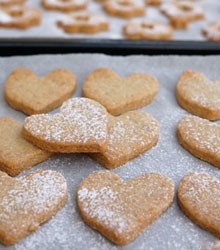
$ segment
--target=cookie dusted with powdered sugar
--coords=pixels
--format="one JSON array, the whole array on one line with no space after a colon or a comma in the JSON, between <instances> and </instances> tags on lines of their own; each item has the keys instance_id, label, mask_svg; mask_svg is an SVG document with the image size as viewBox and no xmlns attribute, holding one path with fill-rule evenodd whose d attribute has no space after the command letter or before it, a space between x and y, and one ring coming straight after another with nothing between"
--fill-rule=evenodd
<instances>
[{"instance_id":1,"label":"cookie dusted with powdered sugar","mask_svg":"<svg viewBox=\"0 0 220 250\"><path fill-rule=\"evenodd\" d=\"M21 5L25 3L25 0L0 0L0 6L5 7L5 6L16 5Z\"/></svg>"},{"instance_id":2,"label":"cookie dusted with powdered sugar","mask_svg":"<svg viewBox=\"0 0 220 250\"><path fill-rule=\"evenodd\" d=\"M178 122L177 129L177 136L180 144L187 150L192 154L200 159L208 162L217 167L220 167L220 124L211 122L205 119L200 118L195 116L185 116Z\"/></svg>"},{"instance_id":3,"label":"cookie dusted with powdered sugar","mask_svg":"<svg viewBox=\"0 0 220 250\"><path fill-rule=\"evenodd\" d=\"M86 0L41 0L41 3L44 8L48 10L52 10L61 11L67 12L76 10L85 9L88 3L88 1Z\"/></svg>"},{"instance_id":4,"label":"cookie dusted with powdered sugar","mask_svg":"<svg viewBox=\"0 0 220 250\"><path fill-rule=\"evenodd\" d=\"M122 245L127 244L132 241L150 224L157 219L159 215L167 209L173 201L174 191L173 183L170 179L163 175L155 173L147 173L126 181L124 181L117 175L108 171L100 171L92 173L83 179L77 191L77 205L80 213L84 221L91 227L99 232L114 243L118 245Z\"/></svg>"},{"instance_id":5,"label":"cookie dusted with powdered sugar","mask_svg":"<svg viewBox=\"0 0 220 250\"><path fill-rule=\"evenodd\" d=\"M205 37L210 41L219 42L220 40L220 22L218 21L214 22L211 22L204 27L202 28L202 32Z\"/></svg>"},{"instance_id":6,"label":"cookie dusted with powdered sugar","mask_svg":"<svg viewBox=\"0 0 220 250\"><path fill-rule=\"evenodd\" d=\"M28 234L38 229L39 225L48 220L59 211L61 207L65 204L67 197L67 188L65 180L62 175L57 172L49 170L37 170L19 178L12 178L0 171L0 242L6 245L10 245L14 244Z\"/></svg>"},{"instance_id":7,"label":"cookie dusted with powdered sugar","mask_svg":"<svg viewBox=\"0 0 220 250\"><path fill-rule=\"evenodd\" d=\"M26 139L38 147L48 151L55 152L71 153L80 152L98 152L103 151L106 149L108 141L108 131L107 127L108 123L108 114L105 108L95 101L85 98L71 98L62 105L59 113L51 114L33 115L25 119L23 129L23 134Z\"/></svg>"},{"instance_id":8,"label":"cookie dusted with powdered sugar","mask_svg":"<svg viewBox=\"0 0 220 250\"><path fill-rule=\"evenodd\" d=\"M206 173L189 173L182 178L179 184L177 194L178 199L178 203L183 212L194 222L201 227L209 231L220 238L220 212L219 214L220 208L220 184L219 180L212 176Z\"/></svg>"}]
</instances>

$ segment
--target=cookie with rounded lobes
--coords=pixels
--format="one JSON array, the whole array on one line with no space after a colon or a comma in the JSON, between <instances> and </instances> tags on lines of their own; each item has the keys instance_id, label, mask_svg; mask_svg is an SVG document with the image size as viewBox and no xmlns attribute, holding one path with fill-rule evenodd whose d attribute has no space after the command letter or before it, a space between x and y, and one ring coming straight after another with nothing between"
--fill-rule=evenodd
<instances>
[{"instance_id":1,"label":"cookie with rounded lobes","mask_svg":"<svg viewBox=\"0 0 220 250\"><path fill-rule=\"evenodd\" d=\"M95 33L108 30L109 25L107 19L103 16L98 14L94 14L87 12L83 11L85 12L79 12L67 15L63 18L57 21L57 26L63 29L65 32L70 33Z\"/></svg>"},{"instance_id":2,"label":"cookie with rounded lobes","mask_svg":"<svg viewBox=\"0 0 220 250\"><path fill-rule=\"evenodd\" d=\"M55 171L47 170L37 170L19 178L12 178L0 171L0 242L6 245L12 245L33 231L37 230L40 224L48 220L60 210L64 205L67 199L67 188L65 179L61 174Z\"/></svg>"},{"instance_id":3,"label":"cookie with rounded lobes","mask_svg":"<svg viewBox=\"0 0 220 250\"><path fill-rule=\"evenodd\" d=\"M151 5L156 6L160 5L161 1L162 0L145 0L146 5Z\"/></svg>"},{"instance_id":4,"label":"cookie with rounded lobes","mask_svg":"<svg viewBox=\"0 0 220 250\"><path fill-rule=\"evenodd\" d=\"M173 201L174 191L173 182L167 177L158 173L146 173L131 179L125 182L117 175L108 171L98 171L92 173L83 179L80 184L77 193L77 206L84 221L91 227L99 232L115 244L120 245L127 244L132 241L150 224L159 217L159 215L167 209Z\"/></svg>"},{"instance_id":5,"label":"cookie with rounded lobes","mask_svg":"<svg viewBox=\"0 0 220 250\"><path fill-rule=\"evenodd\" d=\"M220 22L219 22L215 21L217 22L212 22L207 25L208 26L203 27L202 32L205 37L210 41L219 42L220 40Z\"/></svg>"},{"instance_id":6,"label":"cookie with rounded lobes","mask_svg":"<svg viewBox=\"0 0 220 250\"><path fill-rule=\"evenodd\" d=\"M104 9L109 15L116 16L124 18L130 18L132 17L144 15L145 11L145 6L144 2L140 1L132 0L108 0L103 3L103 7Z\"/></svg>"},{"instance_id":7,"label":"cookie with rounded lobes","mask_svg":"<svg viewBox=\"0 0 220 250\"><path fill-rule=\"evenodd\" d=\"M20 4L20 5L24 4L25 0L0 0L0 6L7 6Z\"/></svg>"},{"instance_id":8,"label":"cookie with rounded lobes","mask_svg":"<svg viewBox=\"0 0 220 250\"><path fill-rule=\"evenodd\" d=\"M206 173L189 173L184 176L181 180L179 184L177 193L178 203L182 211L194 222L201 227L209 231L220 238L220 212L219 214L220 206L220 184L219 180L212 176Z\"/></svg>"},{"instance_id":9,"label":"cookie with rounded lobes","mask_svg":"<svg viewBox=\"0 0 220 250\"><path fill-rule=\"evenodd\" d=\"M205 119L200 118L195 116L185 116L178 122L177 129L177 136L180 144L193 155L200 159L208 162L217 167L220 167L220 124L211 122Z\"/></svg>"},{"instance_id":10,"label":"cookie with rounded lobes","mask_svg":"<svg viewBox=\"0 0 220 250\"><path fill-rule=\"evenodd\" d=\"M171 26L167 24L158 21L146 20L139 21L141 20L137 21L131 21L125 24L123 28L123 32L125 36L129 39L138 39L157 40L170 40L172 37L173 30Z\"/></svg>"},{"instance_id":11,"label":"cookie with rounded lobes","mask_svg":"<svg viewBox=\"0 0 220 250\"><path fill-rule=\"evenodd\" d=\"M102 165L107 168L111 169L119 166L134 158L153 147L157 142L159 138L159 125L157 121L154 117L147 113L143 112L130 111L122 115L117 117L111 116L109 119L109 142L106 151L100 153L96 153L90 154L91 158L95 159Z\"/></svg>"},{"instance_id":12,"label":"cookie with rounded lobes","mask_svg":"<svg viewBox=\"0 0 220 250\"><path fill-rule=\"evenodd\" d=\"M181 107L185 108L189 112L193 114L209 120L215 120L220 119L220 80L212 81L206 78L203 74L193 70L185 70L181 75L178 80L176 87L176 96L177 100Z\"/></svg>"},{"instance_id":13,"label":"cookie with rounded lobes","mask_svg":"<svg viewBox=\"0 0 220 250\"><path fill-rule=\"evenodd\" d=\"M27 7L23 6L19 6L15 5L17 6L6 7L1 9L0 12L0 27L11 28L26 29L32 26L35 26L39 24L41 20L41 14L39 10L35 8Z\"/></svg>"},{"instance_id":14,"label":"cookie with rounded lobes","mask_svg":"<svg viewBox=\"0 0 220 250\"><path fill-rule=\"evenodd\" d=\"M150 103L158 92L158 82L156 78L147 74L143 73L133 73L126 76L122 78L113 71L107 68L98 68L88 74L83 83L83 87L82 92L83 96L93 99L105 106L109 113L113 115L117 115L122 113L142 107Z\"/></svg>"},{"instance_id":15,"label":"cookie with rounded lobes","mask_svg":"<svg viewBox=\"0 0 220 250\"><path fill-rule=\"evenodd\" d=\"M4 90L5 98L9 105L17 110L19 110L29 115L34 114L44 113L48 112L62 104L62 102L69 98L72 95L75 88L76 82L75 76L69 70L63 69L54 69L42 77L37 76L30 70L26 68L17 68L8 76L5 82L5 88Z\"/></svg>"},{"instance_id":16,"label":"cookie with rounded lobes","mask_svg":"<svg viewBox=\"0 0 220 250\"><path fill-rule=\"evenodd\" d=\"M51 152L71 153L82 152L98 152L103 151L106 149L108 141L108 114L105 108L95 101L85 98L78 98L71 98L62 105L59 113L51 114L33 115L25 119L23 129L23 134L26 139L38 147Z\"/></svg>"},{"instance_id":17,"label":"cookie with rounded lobes","mask_svg":"<svg viewBox=\"0 0 220 250\"><path fill-rule=\"evenodd\" d=\"M68 12L71 11L78 10L86 8L88 1L86 0L41 0L41 3L44 8L48 10L52 10Z\"/></svg>"},{"instance_id":18,"label":"cookie with rounded lobes","mask_svg":"<svg viewBox=\"0 0 220 250\"><path fill-rule=\"evenodd\" d=\"M12 176L16 176L23 171L39 163L48 159L51 155L51 153L42 150L34 146L22 137L22 124L13 119L9 117L1 117L0 120L0 171L3 171Z\"/></svg>"},{"instance_id":19,"label":"cookie with rounded lobes","mask_svg":"<svg viewBox=\"0 0 220 250\"><path fill-rule=\"evenodd\" d=\"M160 8L161 12L166 16L168 17L172 26L177 29L186 29L188 24L188 23L204 18L204 12L201 7L196 5L192 2L188 1L172 1L170 2L164 3Z\"/></svg>"}]
</instances>

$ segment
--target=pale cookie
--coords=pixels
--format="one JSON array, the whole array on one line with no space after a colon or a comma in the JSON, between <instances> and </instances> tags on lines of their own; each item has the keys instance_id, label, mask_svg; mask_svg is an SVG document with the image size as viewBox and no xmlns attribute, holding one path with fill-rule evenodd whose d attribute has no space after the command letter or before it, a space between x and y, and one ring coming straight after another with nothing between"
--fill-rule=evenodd
<instances>
[{"instance_id":1,"label":"pale cookie","mask_svg":"<svg viewBox=\"0 0 220 250\"><path fill-rule=\"evenodd\" d=\"M156 6L160 5L161 1L162 0L145 0L145 2L147 6L150 5Z\"/></svg>"},{"instance_id":2,"label":"pale cookie","mask_svg":"<svg viewBox=\"0 0 220 250\"><path fill-rule=\"evenodd\" d=\"M22 136L22 125L14 119L7 117L1 117L0 120L0 170L6 172L11 176L15 176L27 169L41 162L46 160L50 157L51 153L46 152L34 146L30 143L25 140Z\"/></svg>"},{"instance_id":3,"label":"pale cookie","mask_svg":"<svg viewBox=\"0 0 220 250\"><path fill-rule=\"evenodd\" d=\"M108 114L105 108L95 101L85 98L71 98L61 106L60 112L52 115L48 114L36 115L31 116L25 119L24 123L23 132L25 138L40 148L53 152L73 153L78 152L99 152L106 149L108 141L108 133L107 129L108 119Z\"/></svg>"},{"instance_id":4,"label":"pale cookie","mask_svg":"<svg viewBox=\"0 0 220 250\"><path fill-rule=\"evenodd\" d=\"M130 21L124 25L123 30L123 34L129 39L137 39L156 40L170 40L172 37L173 30L171 26L167 24L157 21L145 20L141 20L143 21Z\"/></svg>"},{"instance_id":5,"label":"pale cookie","mask_svg":"<svg viewBox=\"0 0 220 250\"><path fill-rule=\"evenodd\" d=\"M77 205L80 213L83 219L89 226L98 231L107 238L118 245L122 245L127 244L132 241L150 224L163 212L169 207L173 200L174 190L173 182L166 176L156 173L146 173L125 182L117 175L108 171L97 171L84 178L80 184L77 194Z\"/></svg>"},{"instance_id":6,"label":"pale cookie","mask_svg":"<svg viewBox=\"0 0 220 250\"><path fill-rule=\"evenodd\" d=\"M177 129L177 136L180 144L187 150L192 154L200 159L208 162L217 167L220 167L220 124L211 122L205 119L200 118L195 116L185 116L178 122Z\"/></svg>"},{"instance_id":7,"label":"pale cookie","mask_svg":"<svg viewBox=\"0 0 220 250\"><path fill-rule=\"evenodd\" d=\"M170 2L164 3L160 8L161 12L166 16L168 17L172 26L177 29L186 29L188 24L188 23L204 18L204 12L201 7L196 5L192 2L188 1L172 1Z\"/></svg>"},{"instance_id":8,"label":"pale cookie","mask_svg":"<svg viewBox=\"0 0 220 250\"><path fill-rule=\"evenodd\" d=\"M91 72L85 79L83 83L83 89L82 91L84 96L95 100L99 102L104 106L105 106L109 113L116 115L135 109L142 107L150 103L158 92L158 84L157 79L147 74L141 73L134 73L122 78L113 71L107 68L100 68Z\"/></svg>"},{"instance_id":9,"label":"pale cookie","mask_svg":"<svg viewBox=\"0 0 220 250\"><path fill-rule=\"evenodd\" d=\"M39 24L41 20L41 14L39 10L35 8L28 7L22 6L13 6L11 7L7 7L0 9L0 27L11 28L25 29Z\"/></svg>"},{"instance_id":10,"label":"pale cookie","mask_svg":"<svg viewBox=\"0 0 220 250\"><path fill-rule=\"evenodd\" d=\"M220 80L212 81L208 80L204 75L196 71L192 70L185 70L181 75L178 80L176 88L176 96L179 104L185 109L189 112L195 115L205 118L209 120L215 120L220 119Z\"/></svg>"},{"instance_id":11,"label":"pale cookie","mask_svg":"<svg viewBox=\"0 0 220 250\"><path fill-rule=\"evenodd\" d=\"M212 41L219 42L220 40L220 22L219 22L215 21L217 22L212 22L210 23L202 29L202 32L206 38L210 41Z\"/></svg>"},{"instance_id":12,"label":"pale cookie","mask_svg":"<svg viewBox=\"0 0 220 250\"><path fill-rule=\"evenodd\" d=\"M75 84L76 80L74 75L70 71L63 69L54 69L42 77L37 77L31 70L24 68L17 68L9 75L5 82L5 98L9 105L18 110L30 115L32 114L45 113L57 107L62 104L62 102L69 98L72 95L75 88Z\"/></svg>"},{"instance_id":13,"label":"pale cookie","mask_svg":"<svg viewBox=\"0 0 220 250\"><path fill-rule=\"evenodd\" d=\"M144 15L145 11L145 6L144 2L140 1L132 0L108 0L103 3L103 7L104 9L109 15L116 16L124 18L130 18L132 17Z\"/></svg>"},{"instance_id":14,"label":"pale cookie","mask_svg":"<svg viewBox=\"0 0 220 250\"><path fill-rule=\"evenodd\" d=\"M0 171L0 242L6 245L14 244L31 232L37 230L42 223L48 220L60 210L66 202L67 196L67 189L66 182L63 176L57 172L49 170L37 170L19 178L12 178Z\"/></svg>"},{"instance_id":15,"label":"pale cookie","mask_svg":"<svg viewBox=\"0 0 220 250\"><path fill-rule=\"evenodd\" d=\"M24 4L25 0L0 0L0 6L7 6L20 4Z\"/></svg>"},{"instance_id":16,"label":"pale cookie","mask_svg":"<svg viewBox=\"0 0 220 250\"><path fill-rule=\"evenodd\" d=\"M48 10L65 11L63 12L68 11L66 12L71 11L78 10L86 8L88 1L86 0L41 0L41 3L44 8Z\"/></svg>"},{"instance_id":17,"label":"pale cookie","mask_svg":"<svg viewBox=\"0 0 220 250\"><path fill-rule=\"evenodd\" d=\"M147 113L143 112L130 111L122 115L117 117L111 116L109 118L109 142L106 151L100 153L96 153L90 154L91 157L107 168L111 169L119 166L134 158L153 147L157 142L159 138L159 125L157 121L154 117Z\"/></svg>"},{"instance_id":18,"label":"pale cookie","mask_svg":"<svg viewBox=\"0 0 220 250\"><path fill-rule=\"evenodd\" d=\"M206 173L189 173L182 178L179 184L177 194L178 199L178 203L183 212L187 215L190 219L201 227L220 237L220 212L219 214L220 208L220 182L214 177Z\"/></svg>"},{"instance_id":19,"label":"pale cookie","mask_svg":"<svg viewBox=\"0 0 220 250\"><path fill-rule=\"evenodd\" d=\"M70 33L95 33L108 30L109 25L107 19L103 16L98 14L94 14L87 12L83 11L85 12L79 12L67 15L67 16L57 21L57 26L63 29L65 32Z\"/></svg>"}]
</instances>

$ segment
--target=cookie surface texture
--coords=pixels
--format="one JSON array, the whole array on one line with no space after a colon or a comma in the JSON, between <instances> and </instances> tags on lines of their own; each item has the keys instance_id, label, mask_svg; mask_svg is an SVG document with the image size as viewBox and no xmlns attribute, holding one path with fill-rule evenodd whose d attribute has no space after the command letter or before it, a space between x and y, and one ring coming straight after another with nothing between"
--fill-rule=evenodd
<instances>
[{"instance_id":1,"label":"cookie surface texture","mask_svg":"<svg viewBox=\"0 0 220 250\"><path fill-rule=\"evenodd\" d=\"M159 125L156 119L151 115L147 113L141 112L131 111L117 117L110 116L109 121L109 142L106 151L100 153L96 153L90 154L90 157L99 162L99 163L107 168L111 169L119 166L134 158L153 147L157 143L159 136Z\"/></svg>"},{"instance_id":2,"label":"cookie surface texture","mask_svg":"<svg viewBox=\"0 0 220 250\"><path fill-rule=\"evenodd\" d=\"M21 4L21 5L24 4L25 0L0 0L0 6L7 6Z\"/></svg>"},{"instance_id":3,"label":"cookie surface texture","mask_svg":"<svg viewBox=\"0 0 220 250\"><path fill-rule=\"evenodd\" d=\"M205 37L210 41L219 42L220 40L220 22L219 22L215 21L217 22L212 22L208 23L204 28L203 26L202 32Z\"/></svg>"},{"instance_id":4,"label":"cookie surface texture","mask_svg":"<svg viewBox=\"0 0 220 250\"><path fill-rule=\"evenodd\" d=\"M150 224L157 219L159 215L167 209L173 200L173 184L171 180L165 176L155 173L146 173L125 182L117 175L108 171L97 171L99 172L94 172L82 180L77 193L77 203L79 211L83 219L89 226L98 231L107 238L116 244L121 245L127 244L132 241Z\"/></svg>"},{"instance_id":5,"label":"cookie surface texture","mask_svg":"<svg viewBox=\"0 0 220 250\"><path fill-rule=\"evenodd\" d=\"M107 68L100 68L91 72L85 79L83 83L83 96L93 99L104 105L110 114L116 115L145 106L145 105L150 103L158 92L158 84L157 79L147 74L143 73L134 73L122 78L113 71Z\"/></svg>"},{"instance_id":6,"label":"cookie surface texture","mask_svg":"<svg viewBox=\"0 0 220 250\"><path fill-rule=\"evenodd\" d=\"M181 179L180 184L179 182L177 197L178 195L178 203L183 212L187 215L190 219L201 227L209 231L219 237L220 237L220 212L219 214L220 206L220 182L214 177L206 173L189 173Z\"/></svg>"},{"instance_id":7,"label":"cookie surface texture","mask_svg":"<svg viewBox=\"0 0 220 250\"><path fill-rule=\"evenodd\" d=\"M53 152L73 153L76 152L99 152L106 149L108 141L108 114L105 108L95 101L85 98L72 98L65 102L61 107L60 112L52 115L50 114L34 115L26 118L24 122L23 133L26 139L30 141L37 146L43 149Z\"/></svg>"},{"instance_id":8,"label":"cookie surface texture","mask_svg":"<svg viewBox=\"0 0 220 250\"><path fill-rule=\"evenodd\" d=\"M11 178L6 173L0 172L0 238L0 242L6 245L10 245L15 243L31 232L37 230L40 224L46 221L56 214L59 209L65 204L67 197L67 189L65 180L62 175L57 172L49 170L37 170L19 178Z\"/></svg>"},{"instance_id":9,"label":"cookie surface texture","mask_svg":"<svg viewBox=\"0 0 220 250\"><path fill-rule=\"evenodd\" d=\"M88 0L41 0L42 5L45 9L49 10L62 11L73 11L82 9L86 8L88 2L86 1Z\"/></svg>"},{"instance_id":10,"label":"cookie surface texture","mask_svg":"<svg viewBox=\"0 0 220 250\"><path fill-rule=\"evenodd\" d=\"M72 95L75 88L75 77L70 71L63 69L54 69L42 77L37 77L31 70L24 68L18 68L13 71L8 77L5 82L5 98L9 105L16 109L21 111L29 115L33 114L46 113L62 104L62 102L69 98Z\"/></svg>"},{"instance_id":11,"label":"cookie surface texture","mask_svg":"<svg viewBox=\"0 0 220 250\"><path fill-rule=\"evenodd\" d=\"M220 167L220 124L211 122L205 119L194 116L185 116L178 122L177 129L177 136L180 144L187 150L192 154L201 160L206 161L217 167Z\"/></svg>"},{"instance_id":12,"label":"cookie surface texture","mask_svg":"<svg viewBox=\"0 0 220 250\"><path fill-rule=\"evenodd\" d=\"M39 163L48 159L52 154L38 148L34 146L23 138L22 133L22 124L13 119L9 117L1 117L0 120L0 171L3 171L12 176L16 176L23 171Z\"/></svg>"},{"instance_id":13,"label":"cookie surface texture","mask_svg":"<svg viewBox=\"0 0 220 250\"><path fill-rule=\"evenodd\" d=\"M212 81L206 78L206 76L196 71L192 70L185 70L181 75L178 80L176 88L176 95L178 103L185 109L189 112L193 114L209 120L215 120L220 119L220 80Z\"/></svg>"}]
</instances>

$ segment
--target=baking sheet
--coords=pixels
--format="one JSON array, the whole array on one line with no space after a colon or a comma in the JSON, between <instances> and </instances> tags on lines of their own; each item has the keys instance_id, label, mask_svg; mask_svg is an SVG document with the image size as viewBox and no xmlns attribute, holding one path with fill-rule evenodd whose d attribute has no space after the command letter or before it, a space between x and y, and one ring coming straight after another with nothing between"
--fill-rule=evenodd
<instances>
[{"instance_id":1,"label":"baking sheet","mask_svg":"<svg viewBox=\"0 0 220 250\"><path fill-rule=\"evenodd\" d=\"M77 75L77 86L75 96L81 96L81 85L84 78L89 72L98 67L110 67L123 77L132 72L146 72L158 78L159 82L159 92L155 99L152 103L141 110L151 113L159 121L161 128L160 139L155 147L135 159L112 171L126 179L148 172L160 172L170 177L177 187L178 181L187 173L191 171L204 171L220 178L220 170L192 156L177 143L175 132L177 122L186 112L178 106L175 97L175 85L178 77L184 69L189 68L201 71L211 79L219 79L220 56L199 57L161 56L142 56L115 57L98 54L91 54L75 55L52 55L21 57L0 58L0 116L10 116L22 122L26 116L20 112L14 110L8 106L3 97L3 84L8 74L16 67L28 67L40 76L55 67L63 67L69 69ZM68 201L65 207L46 223L41 225L39 229L28 236L15 245L6 249L9 250L61 250L117 250L121 249L132 250L197 250L215 240L214 236L198 227L185 217L178 207L175 199L171 207L151 225L132 243L126 246L120 247L115 246L98 233L84 224L75 207L75 196L77 188L82 178L95 170L103 170L104 168L84 154L58 154L41 164L30 169L26 173L38 168L55 170L61 172L66 178L68 185ZM0 250L5 250L4 246L0 245Z\"/></svg>"},{"instance_id":2,"label":"baking sheet","mask_svg":"<svg viewBox=\"0 0 220 250\"><path fill-rule=\"evenodd\" d=\"M40 9L42 13L42 21L41 25L25 30L10 29L0 28L0 40L7 39L13 39L18 38L26 40L31 39L63 39L67 40L81 38L115 39L119 39L124 38L121 33L121 28L127 21L126 19L113 17L106 15L109 19L110 24L110 28L108 32L103 32L92 35L78 34L67 34L61 29L56 26L56 20L62 18L63 14L61 12L49 11L44 10L40 5L40 0L27 0L27 5L36 7ZM219 20L220 6L219 0L202 0L200 1L196 1L196 4L200 6L204 9L206 15L205 19L190 23L187 30L174 30L173 40L192 41L205 41L205 39L201 33L201 28L209 22ZM145 17L149 19L158 20L165 22L168 22L167 18L160 13L158 7L147 7ZM102 4L93 0L89 0L88 10L94 13L105 13L102 9ZM143 17L145 16L133 18L137 20L145 18Z\"/></svg>"}]
</instances>

